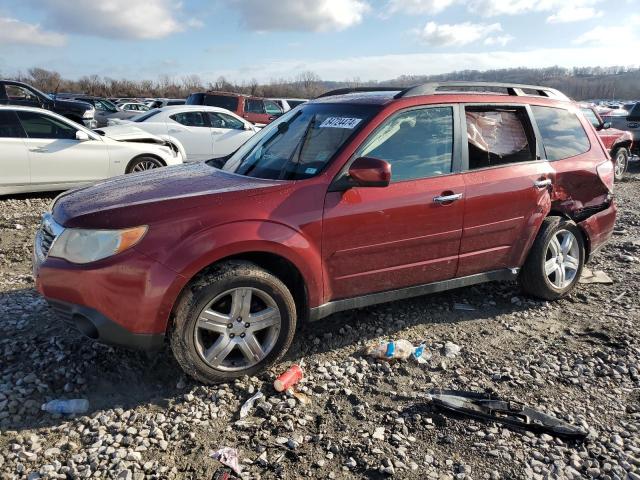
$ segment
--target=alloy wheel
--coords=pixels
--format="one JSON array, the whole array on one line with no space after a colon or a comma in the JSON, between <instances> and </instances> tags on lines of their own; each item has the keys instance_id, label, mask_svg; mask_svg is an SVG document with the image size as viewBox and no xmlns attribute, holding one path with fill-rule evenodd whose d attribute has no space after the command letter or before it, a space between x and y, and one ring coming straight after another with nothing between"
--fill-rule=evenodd
<instances>
[{"instance_id":1,"label":"alloy wheel","mask_svg":"<svg viewBox=\"0 0 640 480\"><path fill-rule=\"evenodd\" d=\"M578 241L573 233L567 230L560 230L554 234L548 245L545 257L544 271L547 278L552 285L558 289L563 289L569 286L575 279L580 266L580 253Z\"/></svg>"},{"instance_id":2,"label":"alloy wheel","mask_svg":"<svg viewBox=\"0 0 640 480\"><path fill-rule=\"evenodd\" d=\"M149 160L142 160L144 161L140 161L135 164L131 171L134 172L138 172L147 171L147 170L159 168L159 166L156 162Z\"/></svg>"},{"instance_id":3,"label":"alloy wheel","mask_svg":"<svg viewBox=\"0 0 640 480\"><path fill-rule=\"evenodd\" d=\"M195 344L199 355L210 367L223 371L236 371L250 368L263 360L273 349L278 339L281 326L281 318L280 311L274 299L263 290L249 287L239 287L224 292L210 301L199 314L194 332Z\"/></svg>"},{"instance_id":4,"label":"alloy wheel","mask_svg":"<svg viewBox=\"0 0 640 480\"><path fill-rule=\"evenodd\" d=\"M626 165L627 159L624 152L620 151L616 154L615 163L615 179L621 178L624 174L626 169Z\"/></svg>"}]
</instances>

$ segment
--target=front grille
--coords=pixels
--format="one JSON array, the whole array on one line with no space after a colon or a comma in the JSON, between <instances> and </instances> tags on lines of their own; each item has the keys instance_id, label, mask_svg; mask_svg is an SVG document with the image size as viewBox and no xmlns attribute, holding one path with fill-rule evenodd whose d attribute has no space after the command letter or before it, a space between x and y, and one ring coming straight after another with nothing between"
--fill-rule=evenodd
<instances>
[{"instance_id":1,"label":"front grille","mask_svg":"<svg viewBox=\"0 0 640 480\"><path fill-rule=\"evenodd\" d=\"M41 230L41 249L44 256L47 256L50 248L55 238L54 234L51 230L50 226L44 223L43 224Z\"/></svg>"}]
</instances>

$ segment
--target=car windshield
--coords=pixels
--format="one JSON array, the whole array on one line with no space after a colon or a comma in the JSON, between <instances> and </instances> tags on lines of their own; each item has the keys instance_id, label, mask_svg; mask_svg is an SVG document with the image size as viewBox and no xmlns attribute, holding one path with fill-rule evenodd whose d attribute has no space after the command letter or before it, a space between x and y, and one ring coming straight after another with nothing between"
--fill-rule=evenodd
<instances>
[{"instance_id":1,"label":"car windshield","mask_svg":"<svg viewBox=\"0 0 640 480\"><path fill-rule=\"evenodd\" d=\"M591 108L581 108L581 110L586 119L590 121L595 128L599 128L600 126L600 122Z\"/></svg>"},{"instance_id":2,"label":"car windshield","mask_svg":"<svg viewBox=\"0 0 640 480\"><path fill-rule=\"evenodd\" d=\"M320 173L353 135L363 127L380 108L376 105L357 105L329 103L309 103L287 113L263 129L235 153L225 164L224 170L247 176L267 179L294 180L312 177Z\"/></svg>"}]
</instances>

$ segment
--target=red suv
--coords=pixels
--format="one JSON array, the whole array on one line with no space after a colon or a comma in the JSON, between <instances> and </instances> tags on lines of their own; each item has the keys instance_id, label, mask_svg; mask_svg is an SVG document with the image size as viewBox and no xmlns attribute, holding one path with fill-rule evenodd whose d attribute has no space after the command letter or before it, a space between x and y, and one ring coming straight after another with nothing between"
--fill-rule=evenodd
<instances>
[{"instance_id":1,"label":"red suv","mask_svg":"<svg viewBox=\"0 0 640 480\"><path fill-rule=\"evenodd\" d=\"M591 122L604 146L609 152L614 163L614 168L615 180L622 180L627 169L630 155L633 147L633 137L630 132L612 128L610 123L604 121L593 107L586 105L582 105L581 110L586 118Z\"/></svg>"},{"instance_id":2,"label":"red suv","mask_svg":"<svg viewBox=\"0 0 640 480\"><path fill-rule=\"evenodd\" d=\"M282 108L273 100L233 93L225 92L207 92L205 93L194 93L189 96L186 101L186 105L202 105L213 106L226 109L238 115L259 126L263 126L271 122L283 114Z\"/></svg>"},{"instance_id":3,"label":"red suv","mask_svg":"<svg viewBox=\"0 0 640 480\"><path fill-rule=\"evenodd\" d=\"M421 85L403 90L364 89L330 92L289 112L254 136L229 158L221 170L205 162L129 175L61 195L45 217L35 239L34 271L37 287L54 309L90 337L104 342L142 348L159 347L167 337L178 361L188 374L204 382L225 381L261 370L281 358L290 345L298 322L323 318L335 312L490 281L519 279L526 294L549 300L561 298L574 289L586 260L608 240L614 227L616 208L613 199L613 165L594 131L577 106L556 90L520 85L447 83Z\"/></svg>"}]
</instances>

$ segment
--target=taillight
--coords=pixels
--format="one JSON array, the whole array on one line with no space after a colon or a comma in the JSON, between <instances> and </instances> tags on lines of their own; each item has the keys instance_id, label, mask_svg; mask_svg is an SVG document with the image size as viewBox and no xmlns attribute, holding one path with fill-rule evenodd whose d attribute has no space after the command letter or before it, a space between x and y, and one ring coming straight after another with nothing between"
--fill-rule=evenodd
<instances>
[{"instance_id":1,"label":"taillight","mask_svg":"<svg viewBox=\"0 0 640 480\"><path fill-rule=\"evenodd\" d=\"M597 172L599 177L604 184L611 193L613 193L614 177L614 169L612 160L608 160L597 166Z\"/></svg>"}]
</instances>

